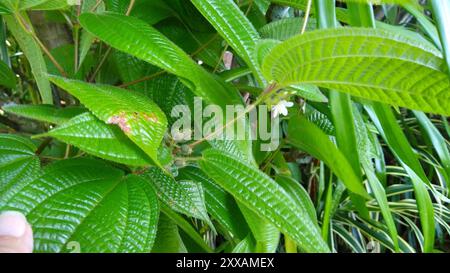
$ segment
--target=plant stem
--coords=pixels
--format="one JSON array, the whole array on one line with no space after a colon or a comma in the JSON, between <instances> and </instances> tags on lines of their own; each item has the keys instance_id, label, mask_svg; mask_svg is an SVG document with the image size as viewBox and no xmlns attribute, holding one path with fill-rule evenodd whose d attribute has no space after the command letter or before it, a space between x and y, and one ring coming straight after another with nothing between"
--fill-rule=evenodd
<instances>
[{"instance_id":1,"label":"plant stem","mask_svg":"<svg viewBox=\"0 0 450 273\"><path fill-rule=\"evenodd\" d=\"M268 97L272 92L277 90L277 85L275 84L270 84L266 89L260 96L253 104L247 106L244 112L240 114L235 118L234 118L221 127L220 130L216 130L207 136L206 136L202 139L195 142L189 145L190 148L193 148L199 144L203 143L205 141L209 140L214 137L225 129L234 124L235 122L243 117L254 109Z\"/></svg>"},{"instance_id":2,"label":"plant stem","mask_svg":"<svg viewBox=\"0 0 450 273\"><path fill-rule=\"evenodd\" d=\"M436 22L438 29L443 51L446 59L448 70L450 76L450 2L447 0L431 0L431 4L433 11L434 18Z\"/></svg>"},{"instance_id":3,"label":"plant stem","mask_svg":"<svg viewBox=\"0 0 450 273\"><path fill-rule=\"evenodd\" d=\"M43 51L48 57L50 60L55 66L62 76L67 77L67 74L62 67L46 47L40 40L37 36L32 27L27 24L25 20L20 14L21 13L16 13L15 15L16 19L25 32L32 36L32 37Z\"/></svg>"}]
</instances>

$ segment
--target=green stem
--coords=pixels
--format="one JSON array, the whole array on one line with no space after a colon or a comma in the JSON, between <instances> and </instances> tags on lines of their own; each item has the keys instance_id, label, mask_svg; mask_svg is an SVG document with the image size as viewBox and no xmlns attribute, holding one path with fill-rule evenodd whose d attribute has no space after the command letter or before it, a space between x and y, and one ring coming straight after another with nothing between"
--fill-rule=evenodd
<instances>
[{"instance_id":1,"label":"green stem","mask_svg":"<svg viewBox=\"0 0 450 273\"><path fill-rule=\"evenodd\" d=\"M10 68L11 66L11 64L8 52L8 50L6 42L7 39L6 34L6 26L3 20L2 16L0 16L0 54L1 60L5 62Z\"/></svg>"},{"instance_id":2,"label":"green stem","mask_svg":"<svg viewBox=\"0 0 450 273\"><path fill-rule=\"evenodd\" d=\"M431 5L433 10L433 14L438 28L439 32L440 39L447 64L448 68L448 72L450 76L450 1L446 0L431 0Z\"/></svg>"}]
</instances>

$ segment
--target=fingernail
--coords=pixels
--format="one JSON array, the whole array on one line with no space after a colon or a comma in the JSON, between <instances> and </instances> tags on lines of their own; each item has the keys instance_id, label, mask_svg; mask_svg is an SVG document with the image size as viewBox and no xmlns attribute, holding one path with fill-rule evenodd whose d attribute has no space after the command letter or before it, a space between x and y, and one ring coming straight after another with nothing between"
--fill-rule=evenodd
<instances>
[{"instance_id":1,"label":"fingernail","mask_svg":"<svg viewBox=\"0 0 450 273\"><path fill-rule=\"evenodd\" d=\"M0 214L0 236L7 236L16 237L18 238L23 236L26 230L27 221L24 215L21 213L14 211L7 211Z\"/></svg>"}]
</instances>

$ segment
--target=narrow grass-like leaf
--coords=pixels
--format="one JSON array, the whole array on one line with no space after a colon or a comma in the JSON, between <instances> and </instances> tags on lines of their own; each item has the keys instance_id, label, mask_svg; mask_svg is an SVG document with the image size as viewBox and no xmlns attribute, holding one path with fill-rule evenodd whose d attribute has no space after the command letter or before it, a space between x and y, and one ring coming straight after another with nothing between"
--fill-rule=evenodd
<instances>
[{"instance_id":1,"label":"narrow grass-like leaf","mask_svg":"<svg viewBox=\"0 0 450 273\"><path fill-rule=\"evenodd\" d=\"M450 5L449 1L443 0L431 0L431 5L433 9L433 13L438 28L442 46L446 60L450 77L450 19L449 15L450 11Z\"/></svg>"},{"instance_id":2,"label":"narrow grass-like leaf","mask_svg":"<svg viewBox=\"0 0 450 273\"><path fill-rule=\"evenodd\" d=\"M325 162L330 168L343 182L350 191L361 196L369 198L369 197L360 180L353 170L349 162L331 141L327 135L312 123L302 116L292 117L289 123L289 142L296 147L301 149L309 153L315 157ZM312 138L316 141L311 141Z\"/></svg>"},{"instance_id":3,"label":"narrow grass-like leaf","mask_svg":"<svg viewBox=\"0 0 450 273\"><path fill-rule=\"evenodd\" d=\"M46 64L44 59L43 54L39 46L35 41L30 34L29 34L22 28L17 20L12 16L9 15L4 17L7 24L8 28L11 32L21 48L25 54L30 64L33 75L35 78L41 97L43 104L53 104L53 99L52 92L49 81L47 77L47 71Z\"/></svg>"},{"instance_id":4,"label":"narrow grass-like leaf","mask_svg":"<svg viewBox=\"0 0 450 273\"><path fill-rule=\"evenodd\" d=\"M397 122L391 110L388 106L375 103L372 108L367 108L372 120L387 143L408 174L414 187L415 196L419 210L421 223L424 236L424 252L432 252L434 249L435 228L434 211L431 198L428 192L427 185L431 185L419 161L418 157L414 152L408 141Z\"/></svg>"}]
</instances>

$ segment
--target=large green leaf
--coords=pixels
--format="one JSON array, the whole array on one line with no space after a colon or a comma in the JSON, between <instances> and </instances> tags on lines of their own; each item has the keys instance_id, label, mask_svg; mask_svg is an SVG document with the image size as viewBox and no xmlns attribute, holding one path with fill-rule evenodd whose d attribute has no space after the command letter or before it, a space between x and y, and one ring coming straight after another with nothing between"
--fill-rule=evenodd
<instances>
[{"instance_id":1,"label":"large green leaf","mask_svg":"<svg viewBox=\"0 0 450 273\"><path fill-rule=\"evenodd\" d=\"M158 164L157 152L166 130L167 124L167 120L164 114L155 103L142 94L131 90L125 90L111 86L101 85L93 85L79 81L75 81L53 76L49 78L57 85L70 93L76 97L101 120L109 124L115 124L138 146L145 152Z\"/></svg>"},{"instance_id":2,"label":"large green leaf","mask_svg":"<svg viewBox=\"0 0 450 273\"><path fill-rule=\"evenodd\" d=\"M309 32L286 41L277 46L273 50L266 58L263 65L263 71L268 80L273 80L284 86L300 83L308 83L317 85L321 87L333 89L363 98L424 111L450 115L450 81L444 69L444 61L440 52L430 44L421 40L415 40L392 31L360 28L339 28L341 29L322 30Z\"/></svg>"},{"instance_id":3,"label":"large green leaf","mask_svg":"<svg viewBox=\"0 0 450 273\"><path fill-rule=\"evenodd\" d=\"M152 164L152 160L137 146L116 126L106 124L94 116L90 113L86 113L76 117L47 133L39 136L46 136L53 137L63 142L73 145L86 152L95 156L105 159L124 164L136 166L147 166Z\"/></svg>"},{"instance_id":4,"label":"large green leaf","mask_svg":"<svg viewBox=\"0 0 450 273\"><path fill-rule=\"evenodd\" d=\"M223 106L227 103L242 103L237 91L231 92L221 84L211 75L198 65L181 49L151 26L136 18L110 13L93 14L87 13L80 16L80 22L84 28L113 47L157 66L177 76L186 81L186 85L190 87L196 94L206 99L210 102ZM130 44L134 44L131 48Z\"/></svg>"},{"instance_id":5,"label":"large green leaf","mask_svg":"<svg viewBox=\"0 0 450 273\"><path fill-rule=\"evenodd\" d=\"M206 207L203 189L200 183L189 181L177 181L172 177L158 168L150 168L143 176L152 182L161 201L174 210L178 212L204 221L214 230L214 227L208 215Z\"/></svg>"},{"instance_id":6,"label":"large green leaf","mask_svg":"<svg viewBox=\"0 0 450 273\"><path fill-rule=\"evenodd\" d=\"M58 108L52 105L43 105L8 105L1 107L5 112L17 115L23 117L54 124L61 124L68 121L72 118L87 111L86 109L81 107L76 107Z\"/></svg>"},{"instance_id":7,"label":"large green leaf","mask_svg":"<svg viewBox=\"0 0 450 273\"><path fill-rule=\"evenodd\" d=\"M122 172L99 161L83 159L76 159L57 162L47 167L39 178L27 183L20 183L21 187L12 195L0 195L0 210L15 210L24 213L33 228L35 252L70 252L72 246L79 246L81 252L150 252L155 238L159 211L157 197L152 188L145 180L133 175L124 177Z\"/></svg>"},{"instance_id":8,"label":"large green leaf","mask_svg":"<svg viewBox=\"0 0 450 273\"><path fill-rule=\"evenodd\" d=\"M183 84L192 90L194 94L203 98L208 102L218 105L225 109L227 105L241 105L243 101L236 89L219 78L209 73L196 63L182 50L171 41L155 29L139 19L111 13L91 14L87 13L80 16L80 22L85 29L110 45L115 48L161 68L172 74L176 75L182 80ZM246 157L252 160L251 145L248 140L243 141L233 141L228 143ZM244 126L244 118L237 120L238 126Z\"/></svg>"},{"instance_id":9,"label":"large green leaf","mask_svg":"<svg viewBox=\"0 0 450 273\"><path fill-rule=\"evenodd\" d=\"M0 86L3 86L9 88L14 88L16 85L16 77L12 70L11 70L5 62L1 61L0 62Z\"/></svg>"},{"instance_id":10,"label":"large green leaf","mask_svg":"<svg viewBox=\"0 0 450 273\"><path fill-rule=\"evenodd\" d=\"M292 117L289 123L289 140L291 144L309 153L315 157L325 162L330 168L343 182L350 191L364 197L369 197L364 187L360 178L356 175L347 159L325 133L312 123L305 117L300 116Z\"/></svg>"},{"instance_id":11,"label":"large green leaf","mask_svg":"<svg viewBox=\"0 0 450 273\"><path fill-rule=\"evenodd\" d=\"M3 198L7 197L12 193L16 191L17 184L26 182L36 177L40 170L40 165L38 157L35 155L36 147L29 139L13 135L8 135L0 134L0 195Z\"/></svg>"},{"instance_id":12,"label":"large green leaf","mask_svg":"<svg viewBox=\"0 0 450 273\"><path fill-rule=\"evenodd\" d=\"M203 15L216 29L232 48L236 51L239 56L243 58L249 67L253 70L254 74L262 85L265 82L256 59L253 53L256 43L261 37L255 28L233 0L192 0L192 2Z\"/></svg>"},{"instance_id":13,"label":"large green leaf","mask_svg":"<svg viewBox=\"0 0 450 273\"><path fill-rule=\"evenodd\" d=\"M268 220L281 231L291 237L298 245L302 249L307 252L328 252L329 249L327 245L321 238L319 230L305 209L298 206L294 200L286 193L284 189L269 177L259 170L233 158L219 151L211 150L203 152L203 158L200 162L200 166L204 172L249 209Z\"/></svg>"},{"instance_id":14,"label":"large green leaf","mask_svg":"<svg viewBox=\"0 0 450 273\"><path fill-rule=\"evenodd\" d=\"M44 59L43 54L39 46L30 34L25 31L20 25L20 24L15 17L9 15L4 17L6 22L9 30L12 34L23 51L29 62L31 67L31 70L36 81L41 97L43 103L48 104L52 104L53 102L52 89L51 91L50 83L47 77L47 71L46 64ZM25 14L21 15L25 17Z\"/></svg>"}]
</instances>

